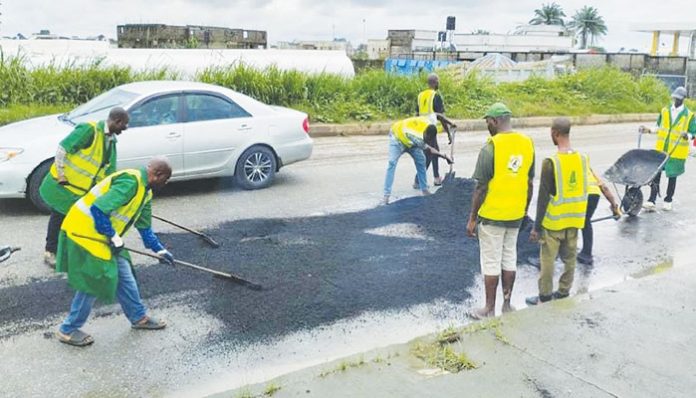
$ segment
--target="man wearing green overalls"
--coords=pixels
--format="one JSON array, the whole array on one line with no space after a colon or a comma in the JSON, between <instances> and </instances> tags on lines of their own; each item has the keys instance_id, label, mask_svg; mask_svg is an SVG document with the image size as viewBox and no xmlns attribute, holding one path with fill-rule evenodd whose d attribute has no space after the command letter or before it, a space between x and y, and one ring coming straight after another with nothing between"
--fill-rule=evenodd
<instances>
[{"instance_id":1,"label":"man wearing green overalls","mask_svg":"<svg viewBox=\"0 0 696 398\"><path fill-rule=\"evenodd\" d=\"M64 218L71 206L95 185L109 175L116 171L116 136L126 129L129 121L129 115L123 108L117 107L111 110L106 121L84 123L78 124L70 134L59 144L54 161L40 188L41 197L51 209L51 213L48 225L44 258L45 263L51 267L55 267L59 231Z\"/></svg>"},{"instance_id":2,"label":"man wearing green overalls","mask_svg":"<svg viewBox=\"0 0 696 398\"><path fill-rule=\"evenodd\" d=\"M667 190L662 209L666 211L671 211L673 198L676 188L677 177L684 173L686 159L689 153L689 133L692 139L696 134L696 121L694 117L694 113L685 106L684 101L687 95L685 87L677 87L672 94L673 106L663 108L657 120L657 133L658 137L655 149L671 156L663 168L668 180ZM651 191L649 199L643 206L646 211L650 212L655 211L655 204L659 190L662 170L656 176L651 185ZM640 126L640 132L649 134L653 132L644 126Z\"/></svg>"}]
</instances>

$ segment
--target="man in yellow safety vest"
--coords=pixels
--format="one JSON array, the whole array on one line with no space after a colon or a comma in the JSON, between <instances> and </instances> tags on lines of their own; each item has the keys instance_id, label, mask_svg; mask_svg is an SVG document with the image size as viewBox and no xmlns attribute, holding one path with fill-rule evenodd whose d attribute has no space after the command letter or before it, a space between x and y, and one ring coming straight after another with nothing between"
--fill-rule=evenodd
<instances>
[{"instance_id":1,"label":"man in yellow safety vest","mask_svg":"<svg viewBox=\"0 0 696 398\"><path fill-rule=\"evenodd\" d=\"M67 272L69 285L76 291L68 316L60 327L57 336L60 342L76 346L86 346L93 342L92 337L80 330L86 322L96 298L110 303L116 298L133 328L155 330L164 328L167 324L149 316L142 302L132 269L130 255L124 248L123 237L133 225L137 228L145 246L158 254L161 262L174 265L174 258L151 229L151 211L152 190L164 186L171 176L171 166L164 158L153 158L146 168L123 170L110 175L94 187L72 206L66 216L60 231L56 269L60 272Z\"/></svg>"},{"instance_id":2,"label":"man in yellow safety vest","mask_svg":"<svg viewBox=\"0 0 696 398\"><path fill-rule=\"evenodd\" d=\"M573 282L576 262L578 231L584 227L588 200L590 173L589 160L587 156L572 149L570 139L570 121L566 118L558 118L553 121L551 129L551 137L558 150L554 156L545 159L542 166L537 203L537 215L534 228L530 235L530 240L540 242L540 274L538 282L539 295L526 298L526 304L533 305L551 300L568 297ZM557 292L553 292L553 276L555 259L559 254L565 268L560 278Z\"/></svg>"},{"instance_id":3,"label":"man in yellow safety vest","mask_svg":"<svg viewBox=\"0 0 696 398\"><path fill-rule=\"evenodd\" d=\"M429 194L425 172L425 165L426 161L424 152L429 152L434 155L446 159L450 165L453 161L450 157L425 144L421 137L430 130L435 130L437 121L441 120L445 123L453 123L441 115L433 113L426 117L412 117L397 122L392 125L389 136L389 161L384 186L384 193L383 204L389 204L390 197L394 180L396 166L400 157L404 153L408 153L413 158L417 173L419 187L424 195Z\"/></svg>"},{"instance_id":4,"label":"man in yellow safety vest","mask_svg":"<svg viewBox=\"0 0 696 398\"><path fill-rule=\"evenodd\" d=\"M428 76L427 82L429 88L420 92L417 99L416 116L427 116L432 113L445 114L444 102L439 91L439 77L434 72ZM440 150L437 138L437 133L444 131L448 134L450 145L452 141L450 125L446 123L437 123L437 130L423 136L425 143L436 150ZM442 184L442 179L439 173L439 158L426 151L426 172L432 163L434 181L434 185L438 186ZM418 189L417 175L414 180L414 189Z\"/></svg>"},{"instance_id":5,"label":"man in yellow safety vest","mask_svg":"<svg viewBox=\"0 0 696 398\"><path fill-rule=\"evenodd\" d=\"M657 135L656 150L671 155L664 168L665 175L668 179L667 193L664 199L663 211L671 211L673 198L676 188L677 177L684 173L686 160L689 153L689 133L692 139L696 134L696 119L693 112L687 108L684 101L688 93L684 87L677 87L672 94L673 103L671 107L663 108L657 120ZM655 211L655 203L658 196L662 170L656 176L651 185L651 191L649 199L643 206L646 211L650 212ZM644 126L640 126L640 132L649 134L653 132Z\"/></svg>"},{"instance_id":6,"label":"man in yellow safety vest","mask_svg":"<svg viewBox=\"0 0 696 398\"><path fill-rule=\"evenodd\" d=\"M126 129L129 121L129 115L123 108L118 107L111 109L106 121L83 123L77 125L73 130L59 145L52 165L49 172L43 180L39 190L41 197L51 210L47 231L44 259L45 263L51 267L55 267L55 258L60 228L66 213L75 202L94 186L110 174L116 171L116 161L117 157L116 144L116 137Z\"/></svg>"},{"instance_id":7,"label":"man in yellow safety vest","mask_svg":"<svg viewBox=\"0 0 696 398\"><path fill-rule=\"evenodd\" d=\"M504 302L502 308L503 313L514 310L510 303L517 267L517 239L522 222L526 215L533 191L534 165L535 158L533 141L527 135L511 130L511 112L503 103L496 103L484 114L491 137L480 152L473 177L477 182L472 198L471 209L467 226L467 234L471 237L478 235L480 251L481 272L484 278L485 299L486 305L482 308L469 312L470 317L478 319L494 316L498 282L501 278Z\"/></svg>"}]
</instances>

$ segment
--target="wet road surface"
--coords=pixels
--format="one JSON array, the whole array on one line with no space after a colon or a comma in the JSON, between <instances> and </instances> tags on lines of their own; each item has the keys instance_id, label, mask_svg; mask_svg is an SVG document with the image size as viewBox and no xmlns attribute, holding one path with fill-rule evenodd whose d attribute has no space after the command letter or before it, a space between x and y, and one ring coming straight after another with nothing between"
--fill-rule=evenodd
<instances>
[{"instance_id":1,"label":"wet road surface","mask_svg":"<svg viewBox=\"0 0 696 398\"><path fill-rule=\"evenodd\" d=\"M117 305L99 305L84 329L95 337L96 344L84 351L61 345L50 335L67 311L72 293L62 277L53 274L40 262L46 219L21 201L0 201L0 243L22 246L24 250L0 267L0 374L13 376L0 384L2 396L50 395L83 396L99 392L101 396L146 395L201 395L259 381L287 371L380 346L402 342L449 325L465 323L464 311L481 300L476 242L463 236L471 186L463 180L427 198L407 198L390 206L377 208L386 161L386 137L343 137L316 140L314 159L282 170L274 187L258 192L239 191L223 179L172 185L155 201L155 213L208 232L223 245L217 250L207 248L193 236L183 235L165 225L156 224L164 242L181 259L240 274L265 286L260 293L195 272L163 266L136 256L138 276L145 301L155 314L168 320L171 327L161 332L132 332ZM688 179L695 166L690 160L686 175L679 179L674 211L595 224L595 267L578 267L574 290L596 289L687 261L695 216L687 209L695 189ZM590 154L594 170L602 172L635 143L636 124L577 127L572 131L575 147ZM466 133L457 138L457 176L468 177L486 132ZM535 294L536 269L522 265L512 302L522 307L525 294ZM409 157L403 157L397 170L395 196L410 197L413 167ZM530 129L540 158L553 152L546 129ZM596 216L608 214L607 203L602 201ZM126 241L134 247L141 247L133 233ZM531 247L524 243L521 257L523 261Z\"/></svg>"}]
</instances>

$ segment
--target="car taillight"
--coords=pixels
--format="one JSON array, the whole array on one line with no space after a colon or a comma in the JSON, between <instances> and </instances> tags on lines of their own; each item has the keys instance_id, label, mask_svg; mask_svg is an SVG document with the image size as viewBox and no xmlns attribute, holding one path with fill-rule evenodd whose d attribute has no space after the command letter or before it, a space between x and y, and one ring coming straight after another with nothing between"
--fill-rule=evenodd
<instances>
[{"instance_id":1,"label":"car taillight","mask_svg":"<svg viewBox=\"0 0 696 398\"><path fill-rule=\"evenodd\" d=\"M309 119L307 118L305 118L302 124L303 130L304 128L305 133L309 134L310 129L309 124Z\"/></svg>"}]
</instances>

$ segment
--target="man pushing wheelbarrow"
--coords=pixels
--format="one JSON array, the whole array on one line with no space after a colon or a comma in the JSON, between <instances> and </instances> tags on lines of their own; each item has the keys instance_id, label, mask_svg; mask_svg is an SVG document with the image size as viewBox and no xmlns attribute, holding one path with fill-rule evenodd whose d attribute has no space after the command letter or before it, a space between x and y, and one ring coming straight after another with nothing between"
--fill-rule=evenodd
<instances>
[{"instance_id":1,"label":"man pushing wheelbarrow","mask_svg":"<svg viewBox=\"0 0 696 398\"><path fill-rule=\"evenodd\" d=\"M662 208L665 211L671 211L673 198L676 188L677 177L684 173L686 160L689 154L689 133L693 139L696 134L696 120L692 111L688 109L684 103L687 93L685 87L677 87L671 95L673 102L672 106L663 108L657 120L657 135L656 150L669 155L663 168L668 179L667 191ZM661 169L652 180L649 200L642 207L647 211L652 213L657 208L655 203L658 195L662 171ZM650 134L654 131L641 125L639 133Z\"/></svg>"}]
</instances>

